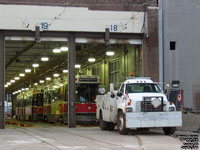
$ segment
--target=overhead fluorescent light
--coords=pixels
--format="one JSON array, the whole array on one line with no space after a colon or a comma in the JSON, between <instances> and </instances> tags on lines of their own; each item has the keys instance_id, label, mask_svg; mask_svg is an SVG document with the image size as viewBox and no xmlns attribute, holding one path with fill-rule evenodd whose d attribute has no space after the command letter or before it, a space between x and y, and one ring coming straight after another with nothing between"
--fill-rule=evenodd
<instances>
[{"instance_id":1,"label":"overhead fluorescent light","mask_svg":"<svg viewBox=\"0 0 200 150\"><path fill-rule=\"evenodd\" d=\"M44 83L44 80L40 80L39 83Z\"/></svg>"},{"instance_id":2,"label":"overhead fluorescent light","mask_svg":"<svg viewBox=\"0 0 200 150\"><path fill-rule=\"evenodd\" d=\"M62 51L66 51L64 52L68 51L68 47L64 47L64 46L59 49Z\"/></svg>"},{"instance_id":3,"label":"overhead fluorescent light","mask_svg":"<svg viewBox=\"0 0 200 150\"><path fill-rule=\"evenodd\" d=\"M49 81L52 79L50 77L46 77L46 80Z\"/></svg>"},{"instance_id":4,"label":"overhead fluorescent light","mask_svg":"<svg viewBox=\"0 0 200 150\"><path fill-rule=\"evenodd\" d=\"M7 83L4 87L8 87Z\"/></svg>"},{"instance_id":5,"label":"overhead fluorescent light","mask_svg":"<svg viewBox=\"0 0 200 150\"><path fill-rule=\"evenodd\" d=\"M115 53L112 51L107 51L106 54L108 56L113 56Z\"/></svg>"},{"instance_id":6,"label":"overhead fluorescent light","mask_svg":"<svg viewBox=\"0 0 200 150\"><path fill-rule=\"evenodd\" d=\"M24 73L20 73L19 75L20 77L24 77L26 75Z\"/></svg>"},{"instance_id":7,"label":"overhead fluorescent light","mask_svg":"<svg viewBox=\"0 0 200 150\"><path fill-rule=\"evenodd\" d=\"M68 71L69 70L65 69L64 68L63 73L68 73Z\"/></svg>"},{"instance_id":8,"label":"overhead fluorescent light","mask_svg":"<svg viewBox=\"0 0 200 150\"><path fill-rule=\"evenodd\" d=\"M44 62L49 60L49 58L47 57L43 57L42 56L41 61L45 61Z\"/></svg>"},{"instance_id":9,"label":"overhead fluorescent light","mask_svg":"<svg viewBox=\"0 0 200 150\"><path fill-rule=\"evenodd\" d=\"M75 68L80 68L82 66L78 64L77 65L76 63Z\"/></svg>"},{"instance_id":10,"label":"overhead fluorescent light","mask_svg":"<svg viewBox=\"0 0 200 150\"><path fill-rule=\"evenodd\" d=\"M52 75L55 77L59 77L59 74L55 73L57 74Z\"/></svg>"},{"instance_id":11,"label":"overhead fluorescent light","mask_svg":"<svg viewBox=\"0 0 200 150\"><path fill-rule=\"evenodd\" d=\"M7 82L7 85L11 85L11 83L9 82Z\"/></svg>"},{"instance_id":12,"label":"overhead fluorescent light","mask_svg":"<svg viewBox=\"0 0 200 150\"><path fill-rule=\"evenodd\" d=\"M38 63L37 63L35 63L31 65L35 68L40 66L39 65Z\"/></svg>"},{"instance_id":13,"label":"overhead fluorescent light","mask_svg":"<svg viewBox=\"0 0 200 150\"><path fill-rule=\"evenodd\" d=\"M26 69L25 70L26 73L30 73L31 71L32 70L28 68Z\"/></svg>"},{"instance_id":14,"label":"overhead fluorescent light","mask_svg":"<svg viewBox=\"0 0 200 150\"><path fill-rule=\"evenodd\" d=\"M20 79L20 77L16 77L13 79L18 80Z\"/></svg>"},{"instance_id":15,"label":"overhead fluorescent light","mask_svg":"<svg viewBox=\"0 0 200 150\"><path fill-rule=\"evenodd\" d=\"M89 58L88 61L91 62L95 62L95 58Z\"/></svg>"},{"instance_id":16,"label":"overhead fluorescent light","mask_svg":"<svg viewBox=\"0 0 200 150\"><path fill-rule=\"evenodd\" d=\"M15 83L15 80L10 80L11 83Z\"/></svg>"},{"instance_id":17,"label":"overhead fluorescent light","mask_svg":"<svg viewBox=\"0 0 200 150\"><path fill-rule=\"evenodd\" d=\"M53 53L60 53L62 51L59 49L53 49Z\"/></svg>"}]
</instances>

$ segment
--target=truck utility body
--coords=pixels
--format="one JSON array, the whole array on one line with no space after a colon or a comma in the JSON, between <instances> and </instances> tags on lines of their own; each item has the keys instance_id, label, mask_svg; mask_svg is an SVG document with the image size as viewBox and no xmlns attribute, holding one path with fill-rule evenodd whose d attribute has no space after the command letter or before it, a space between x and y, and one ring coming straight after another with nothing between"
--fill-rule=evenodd
<instances>
[{"instance_id":1,"label":"truck utility body","mask_svg":"<svg viewBox=\"0 0 200 150\"><path fill-rule=\"evenodd\" d=\"M118 91L111 91L106 94L97 96L97 118L100 122L100 128L103 130L113 130L116 124L117 124L120 134L127 134L129 129L148 128L153 128L162 127L166 135L167 134L173 134L175 131L175 127L182 126L182 116L181 112L176 111L175 105L171 102L169 102L165 94L163 94L158 85L148 78L130 78L123 82Z\"/></svg>"}]
</instances>

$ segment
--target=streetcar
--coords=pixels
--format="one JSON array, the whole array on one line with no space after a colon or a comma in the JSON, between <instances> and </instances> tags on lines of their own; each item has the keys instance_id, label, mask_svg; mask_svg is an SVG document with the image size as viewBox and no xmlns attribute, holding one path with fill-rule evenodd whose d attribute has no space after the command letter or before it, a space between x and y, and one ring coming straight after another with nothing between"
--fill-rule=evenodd
<instances>
[{"instance_id":1,"label":"streetcar","mask_svg":"<svg viewBox=\"0 0 200 150\"><path fill-rule=\"evenodd\" d=\"M17 119L21 120L40 121L52 122L68 123L68 88L67 79L63 79L58 80L58 79L51 82L45 85L41 85L37 86L30 90L21 92L17 97L16 116ZM96 105L95 101L99 84L99 78L96 76L92 76L80 75L75 78L76 82L76 119L77 123L84 124L90 124L96 122Z\"/></svg>"}]
</instances>

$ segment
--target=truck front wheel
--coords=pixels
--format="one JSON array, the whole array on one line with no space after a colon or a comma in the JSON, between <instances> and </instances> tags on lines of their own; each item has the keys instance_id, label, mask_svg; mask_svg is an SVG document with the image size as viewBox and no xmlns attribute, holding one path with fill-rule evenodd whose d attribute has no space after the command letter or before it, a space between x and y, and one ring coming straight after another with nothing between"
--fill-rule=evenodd
<instances>
[{"instance_id":1,"label":"truck front wheel","mask_svg":"<svg viewBox=\"0 0 200 150\"><path fill-rule=\"evenodd\" d=\"M115 127L115 124L111 122L109 122L108 125L108 131L113 131Z\"/></svg>"},{"instance_id":2,"label":"truck front wheel","mask_svg":"<svg viewBox=\"0 0 200 150\"><path fill-rule=\"evenodd\" d=\"M103 120L103 117L101 112L100 115L100 126L101 130L107 130L108 128L108 123Z\"/></svg>"},{"instance_id":3,"label":"truck front wheel","mask_svg":"<svg viewBox=\"0 0 200 150\"><path fill-rule=\"evenodd\" d=\"M128 133L128 128L127 130L126 125L125 116L122 111L120 111L118 115L117 128L118 126L119 133L123 135L127 135Z\"/></svg>"},{"instance_id":4,"label":"truck front wheel","mask_svg":"<svg viewBox=\"0 0 200 150\"><path fill-rule=\"evenodd\" d=\"M165 134L166 135L170 135L174 134L175 130L176 132L176 127L164 127L163 130Z\"/></svg>"}]
</instances>

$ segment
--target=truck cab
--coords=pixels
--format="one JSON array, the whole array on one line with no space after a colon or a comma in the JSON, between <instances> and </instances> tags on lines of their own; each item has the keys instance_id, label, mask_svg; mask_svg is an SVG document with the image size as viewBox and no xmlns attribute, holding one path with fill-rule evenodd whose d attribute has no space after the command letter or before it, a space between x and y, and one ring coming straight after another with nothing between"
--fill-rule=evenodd
<instances>
[{"instance_id":1,"label":"truck cab","mask_svg":"<svg viewBox=\"0 0 200 150\"><path fill-rule=\"evenodd\" d=\"M153 82L150 78L127 78L121 85L118 91L111 91L106 94L97 96L97 118L100 122L100 128L103 130L113 130L116 124L120 134L128 134L129 129L150 128L158 128L162 127L165 134L173 134L177 126L182 126L182 119L181 112L176 111L175 105L171 102L169 102L165 94L163 94L158 84Z\"/></svg>"}]
</instances>

